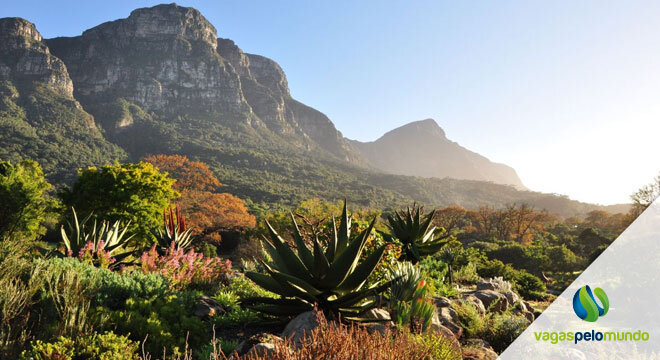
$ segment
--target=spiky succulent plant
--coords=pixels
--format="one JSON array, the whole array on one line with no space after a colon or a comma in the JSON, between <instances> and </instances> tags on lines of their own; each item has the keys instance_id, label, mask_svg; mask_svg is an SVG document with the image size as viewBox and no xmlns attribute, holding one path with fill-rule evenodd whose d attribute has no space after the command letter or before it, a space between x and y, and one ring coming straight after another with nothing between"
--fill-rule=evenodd
<instances>
[{"instance_id":1,"label":"spiky succulent plant","mask_svg":"<svg viewBox=\"0 0 660 360\"><path fill-rule=\"evenodd\" d=\"M67 230L63 224L61 227L61 236L68 256L78 256L83 248L87 247L92 253L96 253L98 249L105 252L114 259L113 266L118 266L123 264L125 259L134 254L134 251L128 250L127 246L129 241L134 235L127 236L126 234L130 223L123 226L119 220L111 224L107 221L101 221L100 225L95 218L90 224L92 217L91 213L80 221L74 208L72 208L72 220L67 222Z\"/></svg>"},{"instance_id":2,"label":"spiky succulent plant","mask_svg":"<svg viewBox=\"0 0 660 360\"><path fill-rule=\"evenodd\" d=\"M277 316L292 316L312 309L316 307L331 316L341 315L345 319L359 320L359 315L375 305L378 295L388 287L389 283L366 286L366 280L376 267L382 258L386 245L381 246L361 261L361 256L376 221L376 217L366 229L355 236L351 236L351 220L344 202L339 228L333 218L332 234L327 244L322 244L318 238L311 239L313 244L311 248L306 245L294 217L292 216L295 250L281 238L268 222L267 224L270 240L265 239L264 246L272 261L261 261L266 273L246 272L246 276L263 288L282 296L278 299L264 298L255 298L244 300L244 304L264 313Z\"/></svg>"},{"instance_id":3,"label":"spiky succulent plant","mask_svg":"<svg viewBox=\"0 0 660 360\"><path fill-rule=\"evenodd\" d=\"M165 209L163 211L164 226L165 230L164 232L160 230L155 234L157 241L157 245L159 253L165 253L173 244L175 249L186 249L192 244L193 238L192 230L187 228L185 218L181 213L177 205L174 210L170 205L169 210Z\"/></svg>"},{"instance_id":4,"label":"spiky succulent plant","mask_svg":"<svg viewBox=\"0 0 660 360\"><path fill-rule=\"evenodd\" d=\"M402 248L401 260L409 261L415 264L420 261L422 256L433 254L440 250L446 244L445 239L450 235L441 228L437 228L431 224L436 210L432 210L428 215L423 215L423 207L413 204L412 209L409 206L406 211L400 211L388 216L388 226L391 232L390 236L400 243Z\"/></svg>"}]
</instances>

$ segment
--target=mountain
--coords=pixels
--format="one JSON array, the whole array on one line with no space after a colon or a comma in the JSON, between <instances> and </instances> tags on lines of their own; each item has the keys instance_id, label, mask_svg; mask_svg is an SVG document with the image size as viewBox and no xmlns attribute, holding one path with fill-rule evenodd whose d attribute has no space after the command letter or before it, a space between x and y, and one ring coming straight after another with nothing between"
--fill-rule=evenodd
<instances>
[{"instance_id":1,"label":"mountain","mask_svg":"<svg viewBox=\"0 0 660 360\"><path fill-rule=\"evenodd\" d=\"M487 205L499 206L522 201L567 216L581 214L596 207L558 196L518 190L513 186L493 183L496 172L506 182L519 186L510 174L476 155L449 145L437 149L454 149L449 154L473 167L484 166L482 181L439 178L435 172L406 176L381 170L368 149L371 145L347 141L324 114L295 100L290 93L284 72L276 62L262 56L244 53L233 41L218 37L216 29L195 9L170 4L134 10L127 18L105 23L85 31L80 36L42 39L34 25L24 19L0 18L0 159L33 158L43 165L49 180L61 185L71 183L77 167L103 164L115 159L136 161L148 154L182 154L207 163L224 184L224 190L245 198L252 209L258 211L277 206L288 206L307 198L347 199L359 205L386 208L398 207L416 201L435 206L458 204L468 207ZM438 142L445 135L440 131L428 142ZM439 168L446 164L437 159L433 166ZM441 150L433 156L446 157ZM429 144L414 143L426 149Z\"/></svg>"},{"instance_id":2,"label":"mountain","mask_svg":"<svg viewBox=\"0 0 660 360\"><path fill-rule=\"evenodd\" d=\"M449 178L484 181L491 181L495 183L512 185L519 189L526 190L514 169L503 164L493 163L485 157L469 150L448 139L443 131L433 119L427 119L410 123L390 131L375 141L367 142L351 141L352 146L374 167L388 173L403 175L410 175L431 178Z\"/></svg>"},{"instance_id":3,"label":"mountain","mask_svg":"<svg viewBox=\"0 0 660 360\"><path fill-rule=\"evenodd\" d=\"M24 19L16 18L2 18L0 25L0 158L17 161L21 158L30 158L39 160L44 169L55 182L70 181L75 176L77 167L92 165L126 157L125 151L106 140L90 114L86 112L73 95L73 83L63 62L52 55L34 25Z\"/></svg>"}]
</instances>

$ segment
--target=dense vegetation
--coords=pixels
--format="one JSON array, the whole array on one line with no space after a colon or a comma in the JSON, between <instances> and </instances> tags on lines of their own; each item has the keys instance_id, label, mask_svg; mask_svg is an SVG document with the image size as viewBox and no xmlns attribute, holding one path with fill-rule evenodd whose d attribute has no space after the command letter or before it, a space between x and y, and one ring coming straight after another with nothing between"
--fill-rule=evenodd
<instances>
[{"instance_id":1,"label":"dense vegetation","mask_svg":"<svg viewBox=\"0 0 660 360\"><path fill-rule=\"evenodd\" d=\"M520 204L497 208L486 205L474 210L453 206L425 213L420 206L397 212L365 207L349 210L345 203L308 199L290 210L265 212L257 222L237 197L217 192L220 183L204 164L183 157L158 155L133 164L117 164L81 170L72 187L56 193L46 181L39 165L32 161L0 162L0 201L4 218L0 226L0 357L28 359L140 359L144 351L163 358L207 359L240 350L242 358L289 359L293 347L313 358L335 348L340 338L344 358L380 351L418 359L454 359L483 350L470 345L470 339L484 339L495 351L502 351L552 299L572 281L637 215L593 211L583 218L564 218ZM276 340L268 358L238 344L260 333L279 333L289 319L317 311L318 325L306 337ZM368 319L374 306L390 315L391 325L355 325ZM495 290L496 301L475 300L484 286ZM232 258L233 262L217 256L220 252ZM637 207L648 206L648 202L637 201ZM340 318L344 325L329 326ZM235 245L223 248L226 239ZM209 205L206 199L217 196Z\"/></svg>"}]
</instances>

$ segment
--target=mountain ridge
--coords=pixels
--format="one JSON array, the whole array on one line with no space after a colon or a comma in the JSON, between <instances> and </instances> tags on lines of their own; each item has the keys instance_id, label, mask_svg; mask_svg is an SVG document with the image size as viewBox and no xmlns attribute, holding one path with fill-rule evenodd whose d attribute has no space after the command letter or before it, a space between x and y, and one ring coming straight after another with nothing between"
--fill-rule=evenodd
<instances>
[{"instance_id":1,"label":"mountain ridge","mask_svg":"<svg viewBox=\"0 0 660 360\"><path fill-rule=\"evenodd\" d=\"M369 142L362 142L351 140L350 144L373 166L385 172L401 175L411 175L432 178L452 178L470 180L490 181L507 185L512 185L521 190L527 190L513 168L503 164L492 162L482 155L465 148L447 138L445 131L431 118L408 123L387 132L375 141Z\"/></svg>"},{"instance_id":2,"label":"mountain ridge","mask_svg":"<svg viewBox=\"0 0 660 360\"><path fill-rule=\"evenodd\" d=\"M76 36L40 40L39 47L52 64L61 63L72 85L71 95L44 95L58 92L57 85L50 82L51 77L31 78L18 91L10 91L13 84L28 74L29 57L20 57L8 66L15 53L30 49L32 41L12 40L20 49L0 49L0 81L5 90L0 91L0 124L6 131L0 132L1 158L11 160L28 156L42 163L51 181L61 184L69 184L78 167L104 164L114 159L135 161L148 154L180 154L206 162L225 185L224 190L245 198L252 209L258 211L277 206L289 206L307 198L316 197L330 200L347 198L362 206L393 208L415 201L435 206L459 204L469 208L484 205L500 206L521 201L567 216L577 215L597 207L559 196L517 190L510 186L484 182L388 174L368 167L364 158L323 113L297 101L290 94L284 72L276 62L263 56L244 53L233 41L219 37L215 28L195 9L171 4L133 10L127 18L103 23ZM23 129L37 129L43 138L27 136ZM16 24L27 21L5 18L0 23Z\"/></svg>"}]
</instances>

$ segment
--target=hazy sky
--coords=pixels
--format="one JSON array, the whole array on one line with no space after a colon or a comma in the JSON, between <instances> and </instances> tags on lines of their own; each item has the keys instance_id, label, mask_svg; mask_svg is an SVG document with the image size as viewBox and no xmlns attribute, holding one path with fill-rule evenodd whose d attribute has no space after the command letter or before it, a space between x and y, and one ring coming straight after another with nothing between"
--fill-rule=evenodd
<instances>
[{"instance_id":1,"label":"hazy sky","mask_svg":"<svg viewBox=\"0 0 660 360\"><path fill-rule=\"evenodd\" d=\"M474 151L515 168L525 185L534 190L565 194L579 200L606 204L627 202L629 194L652 179L660 169L660 145L657 141L660 123L660 2L652 1L332 1L182 1L178 4L196 7L217 27L219 36L231 38L245 51L274 58L285 69L293 97L327 114L346 137L365 141L373 140L393 128L415 120L433 117L445 130L449 138ZM0 16L21 16L35 23L44 37L73 36L102 22L127 17L132 9L159 3L152 1L115 1L100 2L44 1L5 1L0 8Z\"/></svg>"}]
</instances>

